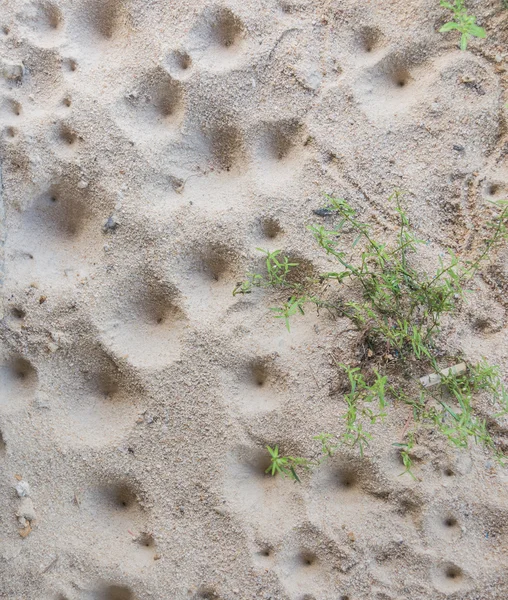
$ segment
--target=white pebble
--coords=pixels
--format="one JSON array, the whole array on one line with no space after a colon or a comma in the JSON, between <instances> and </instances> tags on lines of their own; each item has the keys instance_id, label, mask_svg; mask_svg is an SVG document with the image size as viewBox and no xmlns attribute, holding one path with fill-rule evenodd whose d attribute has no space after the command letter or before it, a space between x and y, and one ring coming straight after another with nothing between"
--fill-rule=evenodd
<instances>
[{"instance_id":1,"label":"white pebble","mask_svg":"<svg viewBox=\"0 0 508 600\"><path fill-rule=\"evenodd\" d=\"M29 497L30 495L30 489L29 485L26 481L22 480L16 484L15 489L17 494L19 498L25 497Z\"/></svg>"}]
</instances>

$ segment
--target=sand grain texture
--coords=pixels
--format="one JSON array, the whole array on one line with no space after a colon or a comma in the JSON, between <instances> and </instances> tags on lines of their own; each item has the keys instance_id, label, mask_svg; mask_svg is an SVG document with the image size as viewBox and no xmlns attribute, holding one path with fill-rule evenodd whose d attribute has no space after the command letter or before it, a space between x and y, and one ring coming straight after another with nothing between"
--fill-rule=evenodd
<instances>
[{"instance_id":1,"label":"sand grain texture","mask_svg":"<svg viewBox=\"0 0 508 600\"><path fill-rule=\"evenodd\" d=\"M263 292L233 297L231 291L246 271L263 267L257 247L280 249L300 264L299 277L333 268L304 227L322 219L311 212L324 206L323 192L347 198L382 236L394 234L397 218L387 198L395 188L405 189L409 215L425 245L422 266L432 265L446 248L467 249L487 202L508 195L508 145L506 109L508 17L499 0L469 0L468 5L488 32L488 40L473 40L467 52L458 51L456 35L436 33L447 16L435 0L372 2L321 0L231 0L227 2L139 0L0 0L0 278L2 285L0 357L0 598L8 600L242 600L500 600L508 598L508 477L480 447L456 452L430 431L415 453L416 482L405 474L392 442L400 439L408 412L395 409L386 426L379 425L364 461L354 452L342 452L299 484L266 476L266 444L278 443L286 454L312 453L315 433L340 430L344 408L334 361L353 362L358 341L348 322L310 313L295 320L290 335L268 310L278 298ZM446 324L446 347L472 361L484 355L507 371L508 252L496 253L485 276L477 279L462 316ZM29 483L29 497L15 492L20 480Z\"/></svg>"}]
</instances>

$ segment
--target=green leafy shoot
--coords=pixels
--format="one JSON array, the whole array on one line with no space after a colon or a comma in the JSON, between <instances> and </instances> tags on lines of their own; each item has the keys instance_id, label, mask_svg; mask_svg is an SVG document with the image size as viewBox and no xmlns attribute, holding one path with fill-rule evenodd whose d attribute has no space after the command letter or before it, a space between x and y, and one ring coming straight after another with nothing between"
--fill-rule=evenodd
<instances>
[{"instance_id":1,"label":"green leafy shoot","mask_svg":"<svg viewBox=\"0 0 508 600\"><path fill-rule=\"evenodd\" d=\"M291 478L297 482L301 482L295 468L299 466L307 467L309 462L307 459L298 457L284 456L280 455L278 446L277 445L273 447L268 446L266 447L269 453L271 462L265 472L273 476L278 474L282 476Z\"/></svg>"},{"instance_id":2,"label":"green leafy shoot","mask_svg":"<svg viewBox=\"0 0 508 600\"><path fill-rule=\"evenodd\" d=\"M415 442L414 437L414 433L408 433L408 442L394 443L392 445L400 450L400 456L404 466L404 471L399 474L399 477L407 473L414 479L416 480L416 477L412 471L413 463L410 454L414 446Z\"/></svg>"},{"instance_id":3,"label":"green leafy shoot","mask_svg":"<svg viewBox=\"0 0 508 600\"><path fill-rule=\"evenodd\" d=\"M471 37L486 38L486 30L476 24L476 17L468 14L463 0L456 0L452 3L444 0L441 0L440 5L445 8L449 9L453 14L453 20L446 23L438 30L443 33L455 30L461 34L460 39L460 47L463 51L467 49L467 44Z\"/></svg>"},{"instance_id":4,"label":"green leafy shoot","mask_svg":"<svg viewBox=\"0 0 508 600\"><path fill-rule=\"evenodd\" d=\"M263 252L266 256L265 262L267 274L266 276L256 273L248 273L245 281L237 283L233 291L233 295L251 293L254 287L272 287L288 285L287 277L291 269L298 266L298 263L291 263L286 255L281 257L282 250L276 250L272 252L257 247L258 251Z\"/></svg>"},{"instance_id":5,"label":"green leafy shoot","mask_svg":"<svg viewBox=\"0 0 508 600\"><path fill-rule=\"evenodd\" d=\"M348 376L350 391L345 396L347 410L344 416L346 423L346 430L341 439L342 443L352 446L358 446L361 456L365 455L364 450L372 436L364 429L363 420L373 425L380 418L385 418L387 406L385 392L387 377L375 372L376 378L370 386L365 380L359 367L351 368L346 365L340 364Z\"/></svg>"}]
</instances>

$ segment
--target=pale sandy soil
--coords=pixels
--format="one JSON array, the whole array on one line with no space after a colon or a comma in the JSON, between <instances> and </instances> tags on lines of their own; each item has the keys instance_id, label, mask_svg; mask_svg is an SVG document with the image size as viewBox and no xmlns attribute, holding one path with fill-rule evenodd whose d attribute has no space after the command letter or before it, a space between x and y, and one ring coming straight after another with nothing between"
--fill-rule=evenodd
<instances>
[{"instance_id":1,"label":"pale sandy soil","mask_svg":"<svg viewBox=\"0 0 508 600\"><path fill-rule=\"evenodd\" d=\"M267 310L278 299L266 291L234 298L231 290L246 271L262 265L256 247L280 248L313 273L331 268L304 227L320 219L311 211L324 205L323 191L347 198L383 237L396 230L395 212L387 199L394 188L404 188L411 221L425 242L424 259L431 266L448 245L458 251L474 243L475 227L487 200L508 195L506 84L508 14L497 0L467 2L490 35L460 52L456 35L436 33L447 17L437 0L314 0L229 0L222 3L176 0L0 0L0 83L2 291L0 378L0 598L11 600L281 599L286 600L508 599L508 476L481 447L456 452L430 430L415 450L416 481L405 475L392 443L401 437L408 410L394 408L391 420L375 429L375 438L363 461L356 451L342 452L299 484L265 475L266 445L278 443L288 454L312 453L315 433L341 429L344 405L334 361L354 363L358 337L347 321L311 312L295 321L290 334ZM477 277L460 316L449 321L442 344L472 361L484 355L507 371L508 252L502 248L483 277Z\"/></svg>"}]
</instances>

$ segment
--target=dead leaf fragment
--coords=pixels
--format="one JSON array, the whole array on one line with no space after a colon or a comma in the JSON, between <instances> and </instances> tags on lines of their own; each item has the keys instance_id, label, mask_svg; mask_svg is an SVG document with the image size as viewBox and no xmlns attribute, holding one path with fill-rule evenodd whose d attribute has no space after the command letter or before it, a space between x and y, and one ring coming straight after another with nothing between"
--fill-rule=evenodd
<instances>
[{"instance_id":1,"label":"dead leaf fragment","mask_svg":"<svg viewBox=\"0 0 508 600\"><path fill-rule=\"evenodd\" d=\"M29 522L25 527L19 530L19 535L23 538L25 538L31 533L32 529L31 525Z\"/></svg>"}]
</instances>

